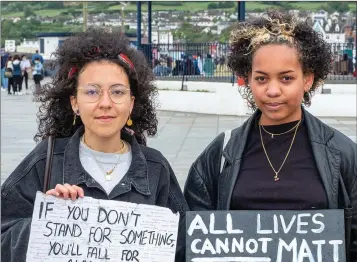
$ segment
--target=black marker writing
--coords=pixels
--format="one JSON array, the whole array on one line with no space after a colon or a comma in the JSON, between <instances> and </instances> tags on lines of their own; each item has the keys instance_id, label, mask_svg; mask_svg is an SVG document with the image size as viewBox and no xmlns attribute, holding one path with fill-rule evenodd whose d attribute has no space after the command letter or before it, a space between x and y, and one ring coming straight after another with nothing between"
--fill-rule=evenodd
<instances>
[{"instance_id":1,"label":"black marker writing","mask_svg":"<svg viewBox=\"0 0 357 262\"><path fill-rule=\"evenodd\" d=\"M70 244L61 244L57 242L52 243L52 241L50 241L50 249L48 255L52 255L50 254L57 255L63 255L76 256L80 256L82 255L79 250L79 245L77 244L72 243Z\"/></svg>"},{"instance_id":2,"label":"black marker writing","mask_svg":"<svg viewBox=\"0 0 357 262\"><path fill-rule=\"evenodd\" d=\"M104 242L105 239L110 242L112 241L109 238L109 237L111 233L111 229L107 227L106 227L103 229L99 227L94 227L93 225L90 229L89 236L89 243L91 243L93 239L95 243L96 242Z\"/></svg>"},{"instance_id":3,"label":"black marker writing","mask_svg":"<svg viewBox=\"0 0 357 262\"><path fill-rule=\"evenodd\" d=\"M68 206L68 215L67 219L69 219L72 215L72 217L74 220L78 220L80 217L83 221L87 221L88 220L89 212L89 208L84 209L77 206L72 206L74 207Z\"/></svg>"},{"instance_id":4,"label":"black marker writing","mask_svg":"<svg viewBox=\"0 0 357 262\"><path fill-rule=\"evenodd\" d=\"M109 256L108 258L108 253L106 248L92 247L88 247L87 258L93 258L97 259L110 260Z\"/></svg>"},{"instance_id":5,"label":"black marker writing","mask_svg":"<svg viewBox=\"0 0 357 262\"><path fill-rule=\"evenodd\" d=\"M49 207L49 206L54 204L54 202L46 202L45 218L47 217L47 213L48 211L52 211L54 209ZM39 218L41 219L43 210L44 203L42 201L40 204Z\"/></svg>"},{"instance_id":6,"label":"black marker writing","mask_svg":"<svg viewBox=\"0 0 357 262\"><path fill-rule=\"evenodd\" d=\"M139 259L137 258L139 254L140 253L136 250L133 251L129 250L123 250L122 253L121 261L134 261L139 262Z\"/></svg>"},{"instance_id":7,"label":"black marker writing","mask_svg":"<svg viewBox=\"0 0 357 262\"><path fill-rule=\"evenodd\" d=\"M46 227L49 231L48 233L44 234L43 235L47 237L52 236L61 236L65 237L65 236L69 235L72 237L80 237L82 234L82 230L80 226L76 224L71 225L67 224L59 223L54 223L49 221L49 222L46 223Z\"/></svg>"}]
</instances>

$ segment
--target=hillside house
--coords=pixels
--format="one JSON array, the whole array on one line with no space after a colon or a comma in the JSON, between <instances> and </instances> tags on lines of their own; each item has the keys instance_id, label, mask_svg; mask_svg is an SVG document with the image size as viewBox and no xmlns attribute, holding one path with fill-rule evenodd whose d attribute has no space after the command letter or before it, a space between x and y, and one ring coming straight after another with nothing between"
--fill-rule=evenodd
<instances>
[{"instance_id":1,"label":"hillside house","mask_svg":"<svg viewBox=\"0 0 357 262\"><path fill-rule=\"evenodd\" d=\"M341 22L337 22L333 20L330 18L326 19L328 20L318 20L314 23L313 28L316 32L318 32L322 35L324 40L329 43L345 43L345 34L342 29L343 25Z\"/></svg>"}]
</instances>

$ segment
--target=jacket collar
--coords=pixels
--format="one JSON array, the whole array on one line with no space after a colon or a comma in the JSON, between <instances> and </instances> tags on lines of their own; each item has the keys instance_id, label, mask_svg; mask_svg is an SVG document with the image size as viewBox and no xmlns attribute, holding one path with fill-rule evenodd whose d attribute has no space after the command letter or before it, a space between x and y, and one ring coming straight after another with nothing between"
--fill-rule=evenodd
<instances>
[{"instance_id":1,"label":"jacket collar","mask_svg":"<svg viewBox=\"0 0 357 262\"><path fill-rule=\"evenodd\" d=\"M119 187L119 193L130 191L132 184L137 191L144 195L150 195L149 185L148 170L146 159L135 137L123 132L122 133L122 139L130 143L132 152L132 161L127 173L116 187ZM81 164L79 157L79 148L80 138L84 132L84 128L82 125L69 140L64 153L63 170L63 183L67 183L73 185L77 185L83 183L87 184L87 186L92 186L96 183L92 177L86 172ZM110 195L114 192L116 188L114 188Z\"/></svg>"},{"instance_id":2,"label":"jacket collar","mask_svg":"<svg viewBox=\"0 0 357 262\"><path fill-rule=\"evenodd\" d=\"M261 111L259 109L254 112L252 116L247 119L240 127L232 131L232 135L231 139L224 150L223 149L223 154L226 160L231 163L235 160L241 159L243 154L248 136L253 127L256 118L261 115ZM308 132L309 137L310 141L320 144L326 145L327 141L333 136L334 132L332 128L328 126L305 110L302 106L302 111ZM235 145L241 145L238 147Z\"/></svg>"},{"instance_id":3,"label":"jacket collar","mask_svg":"<svg viewBox=\"0 0 357 262\"><path fill-rule=\"evenodd\" d=\"M323 122L312 115L304 109L303 108L303 112L305 119L306 125L309 136L311 142L315 142L321 144L326 145L328 141L334 134L334 132L332 128L325 124Z\"/></svg>"},{"instance_id":4,"label":"jacket collar","mask_svg":"<svg viewBox=\"0 0 357 262\"><path fill-rule=\"evenodd\" d=\"M330 208L338 208L338 197L337 195L339 179L339 166L341 161L339 152L332 148L328 147L327 142L333 137L334 133L333 129L328 126L308 112L302 107L304 119L316 164L326 191L329 205ZM257 110L242 126L232 131L232 136L222 153L225 158L232 166L233 174L224 184L231 185L235 183L239 170L241 160L249 134L255 122L255 119L261 114L261 110ZM230 192L224 197L221 196L221 204L220 208L229 209L233 187L229 188L225 188L221 191ZM225 179L223 175L221 179L222 181Z\"/></svg>"}]
</instances>

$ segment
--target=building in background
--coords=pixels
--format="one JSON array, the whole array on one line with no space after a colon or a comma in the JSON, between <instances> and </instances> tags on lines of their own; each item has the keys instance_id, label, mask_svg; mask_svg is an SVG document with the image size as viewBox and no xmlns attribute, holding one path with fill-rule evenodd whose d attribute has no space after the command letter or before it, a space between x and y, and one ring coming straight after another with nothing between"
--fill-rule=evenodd
<instances>
[{"instance_id":1,"label":"building in background","mask_svg":"<svg viewBox=\"0 0 357 262\"><path fill-rule=\"evenodd\" d=\"M337 21L330 18L326 19L328 20L323 20L319 19L314 22L313 29L317 32L318 32L322 34L324 40L328 43L344 43L346 42L345 33L342 29L343 29L343 24Z\"/></svg>"},{"instance_id":2,"label":"building in background","mask_svg":"<svg viewBox=\"0 0 357 262\"><path fill-rule=\"evenodd\" d=\"M152 43L157 44L172 44L173 42L173 36L170 30L165 28L156 27L152 32Z\"/></svg>"},{"instance_id":3,"label":"building in background","mask_svg":"<svg viewBox=\"0 0 357 262\"><path fill-rule=\"evenodd\" d=\"M56 32L54 33L49 32L45 33L41 33L37 34L38 39L39 43L39 53L44 56L45 59L50 59L52 55L56 50L66 39L72 35L73 35L73 33L67 32Z\"/></svg>"},{"instance_id":4,"label":"building in background","mask_svg":"<svg viewBox=\"0 0 357 262\"><path fill-rule=\"evenodd\" d=\"M37 39L23 39L23 42L19 45L17 45L16 50L17 52L24 53L35 53L37 49L38 51L40 46L39 44L39 40Z\"/></svg>"},{"instance_id":5,"label":"building in background","mask_svg":"<svg viewBox=\"0 0 357 262\"><path fill-rule=\"evenodd\" d=\"M5 52L15 52L16 50L16 41L14 40L5 40Z\"/></svg>"}]
</instances>

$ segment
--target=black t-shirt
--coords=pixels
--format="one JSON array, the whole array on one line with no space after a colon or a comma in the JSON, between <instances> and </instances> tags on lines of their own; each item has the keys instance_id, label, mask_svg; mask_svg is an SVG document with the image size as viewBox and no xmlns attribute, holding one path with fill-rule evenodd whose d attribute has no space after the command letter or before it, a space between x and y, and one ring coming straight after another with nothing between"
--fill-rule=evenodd
<instances>
[{"instance_id":1,"label":"black t-shirt","mask_svg":"<svg viewBox=\"0 0 357 262\"><path fill-rule=\"evenodd\" d=\"M304 119L300 124L292 147L289 155L279 174L280 181L274 182L274 172L271 167L263 150L259 131L258 118L248 138L243 156L242 163L234 189L231 200L231 210L293 210L324 209L328 208L327 196L318 171L315 162ZM265 147L270 160L276 171L280 168L291 144L295 129L283 135L272 137L262 129L262 135ZM266 131L276 134L284 132L290 129L296 125L299 121L294 121L286 124L271 126L263 126Z\"/></svg>"}]
</instances>

